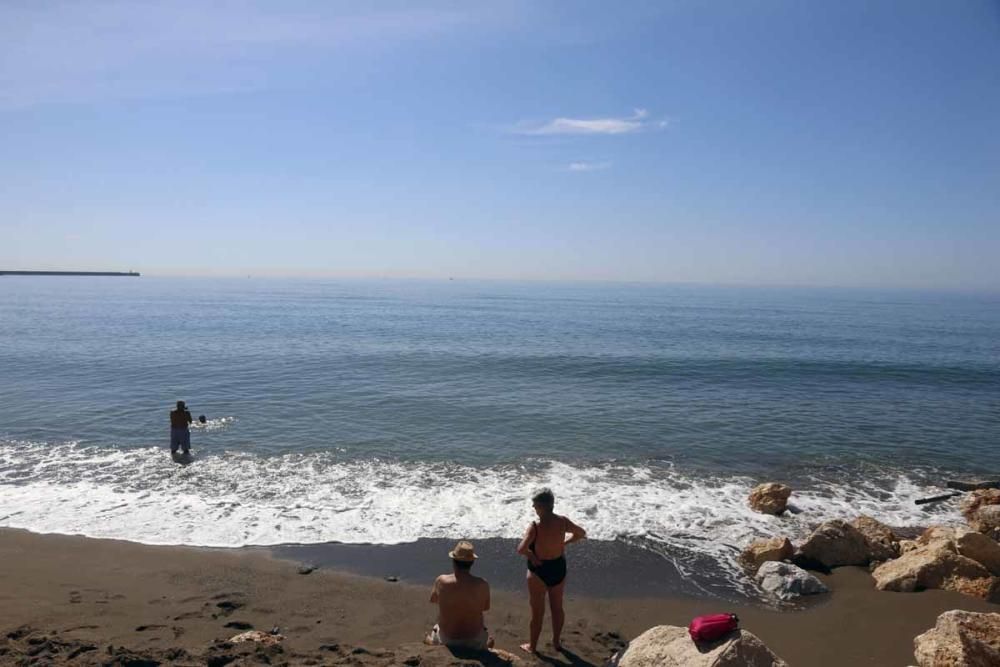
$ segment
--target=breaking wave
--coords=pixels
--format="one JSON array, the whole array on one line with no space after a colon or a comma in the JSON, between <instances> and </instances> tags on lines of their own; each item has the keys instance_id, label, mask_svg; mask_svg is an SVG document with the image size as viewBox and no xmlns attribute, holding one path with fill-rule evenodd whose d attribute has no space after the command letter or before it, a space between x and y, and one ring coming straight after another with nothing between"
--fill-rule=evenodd
<instances>
[{"instance_id":1,"label":"breaking wave","mask_svg":"<svg viewBox=\"0 0 1000 667\"><path fill-rule=\"evenodd\" d=\"M532 461L525 465L481 468L445 463L415 463L374 459L353 461L336 452L295 453L271 457L233 451L202 456L189 466L175 465L161 448L124 449L0 440L0 525L40 532L123 539L149 544L222 547L332 542L393 544L428 537L519 537L532 514L527 499L540 485L556 490L559 511L577 519L594 539L622 539L660 554L688 576L711 572L741 591L747 583L735 560L738 549L753 538L778 534L801 537L818 521L868 514L893 526L959 522L954 502L919 507L912 501L940 490L918 474L887 470L848 481L840 474L814 475L792 496L797 513L777 518L755 513L746 506L747 491L757 480L737 475L696 475L667 464L625 465L613 463L577 466L555 461Z\"/></svg>"}]
</instances>

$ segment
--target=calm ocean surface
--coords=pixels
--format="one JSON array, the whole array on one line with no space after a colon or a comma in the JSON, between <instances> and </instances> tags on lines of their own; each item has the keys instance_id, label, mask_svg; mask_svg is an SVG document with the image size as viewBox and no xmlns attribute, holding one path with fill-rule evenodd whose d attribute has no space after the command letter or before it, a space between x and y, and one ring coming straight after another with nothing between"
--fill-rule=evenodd
<instances>
[{"instance_id":1,"label":"calm ocean surface","mask_svg":"<svg viewBox=\"0 0 1000 667\"><path fill-rule=\"evenodd\" d=\"M526 497L538 484L552 485L563 509L602 539L626 538L678 563L730 562L734 547L756 535L803 532L811 522L865 511L897 525L956 519L954 503L917 508L912 499L933 493L950 475L1000 472L1000 296L893 291L464 282L55 278L0 277L0 525L161 543L227 546L328 541L391 543L426 537L517 537L531 516ZM168 457L168 412L179 397L210 422L191 434L196 463L178 467ZM750 484L773 479L791 483L800 514L779 519L753 514L744 505Z\"/></svg>"}]
</instances>

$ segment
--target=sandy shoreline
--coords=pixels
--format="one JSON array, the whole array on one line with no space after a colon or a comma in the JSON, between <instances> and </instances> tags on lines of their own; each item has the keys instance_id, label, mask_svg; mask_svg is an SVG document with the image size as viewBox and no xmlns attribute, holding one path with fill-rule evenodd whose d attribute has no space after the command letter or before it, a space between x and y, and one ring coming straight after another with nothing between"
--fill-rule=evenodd
<instances>
[{"instance_id":1,"label":"sandy shoreline","mask_svg":"<svg viewBox=\"0 0 1000 667\"><path fill-rule=\"evenodd\" d=\"M618 598L652 597L669 598L704 598L707 592L699 584L682 576L670 562L655 553L619 541L587 540L569 547L567 554L575 595L587 597ZM378 578L392 576L404 583L424 586L441 572L442 558L454 545L455 540L424 538L414 542L386 545L328 543L272 547L265 549L274 556L324 568ZM488 579L492 589L520 592L524 590L525 560L516 554L518 540L505 538L475 539L476 552L481 556L476 566L477 574ZM719 591L727 600L751 602L734 588L718 586Z\"/></svg>"},{"instance_id":2,"label":"sandy shoreline","mask_svg":"<svg viewBox=\"0 0 1000 667\"><path fill-rule=\"evenodd\" d=\"M201 664L224 649L210 645L238 633L245 624L266 631L277 625L286 637L281 653L264 657L277 663L381 665L398 664L447 665L456 660L447 650L423 646L419 641L436 615L427 598L429 585L394 582L323 568L303 576L296 562L273 557L263 550L211 550L181 547L154 547L124 542L0 529L0 664L18 664L14 657L32 649L60 660L77 651L70 664L100 664L109 657L109 646L163 659L172 654L175 664ZM756 634L791 665L911 665L913 637L932 626L938 614L945 610L998 611L1000 606L942 590L903 595L876 591L866 570L842 567L823 579L834 590L827 600L800 611L780 611L707 599L668 597L583 597L569 588L566 642L572 655L551 654L524 664L601 665L615 644L615 634L627 639L658 623L685 625L693 615L722 611L739 613L744 628ZM523 594L498 585L488 621L500 648L513 652L527 629L527 605Z\"/></svg>"}]
</instances>

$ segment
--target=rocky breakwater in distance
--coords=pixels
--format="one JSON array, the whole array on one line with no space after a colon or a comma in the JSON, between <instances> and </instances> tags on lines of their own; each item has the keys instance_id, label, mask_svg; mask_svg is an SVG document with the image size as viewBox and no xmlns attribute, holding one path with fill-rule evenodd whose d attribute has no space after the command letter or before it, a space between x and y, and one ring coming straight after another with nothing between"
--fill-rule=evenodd
<instances>
[{"instance_id":1,"label":"rocky breakwater in distance","mask_svg":"<svg viewBox=\"0 0 1000 667\"><path fill-rule=\"evenodd\" d=\"M605 667L787 667L787 663L775 654L755 635L744 630L737 630L713 642L699 643L693 641L686 628L667 625L652 627L634 639L621 651L612 656Z\"/></svg>"}]
</instances>

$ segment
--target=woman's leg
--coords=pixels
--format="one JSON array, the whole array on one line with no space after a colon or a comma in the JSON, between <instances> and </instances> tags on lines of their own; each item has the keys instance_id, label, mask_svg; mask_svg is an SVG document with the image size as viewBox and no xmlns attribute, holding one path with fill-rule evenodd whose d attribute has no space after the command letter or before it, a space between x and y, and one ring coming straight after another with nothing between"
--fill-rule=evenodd
<instances>
[{"instance_id":1,"label":"woman's leg","mask_svg":"<svg viewBox=\"0 0 1000 667\"><path fill-rule=\"evenodd\" d=\"M533 653L537 651L537 644L541 632L545 610L545 606L546 588L543 582L536 576L529 572L527 578L532 619L530 623L530 643L522 644L521 648L529 653Z\"/></svg>"},{"instance_id":2,"label":"woman's leg","mask_svg":"<svg viewBox=\"0 0 1000 667\"><path fill-rule=\"evenodd\" d=\"M561 650L561 633L563 628L565 617L563 606L565 583L565 578L562 582L548 590L548 596L551 612L551 620L553 637L552 641L553 647L557 651Z\"/></svg>"}]
</instances>

